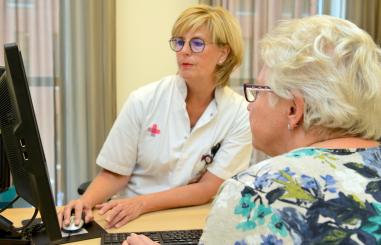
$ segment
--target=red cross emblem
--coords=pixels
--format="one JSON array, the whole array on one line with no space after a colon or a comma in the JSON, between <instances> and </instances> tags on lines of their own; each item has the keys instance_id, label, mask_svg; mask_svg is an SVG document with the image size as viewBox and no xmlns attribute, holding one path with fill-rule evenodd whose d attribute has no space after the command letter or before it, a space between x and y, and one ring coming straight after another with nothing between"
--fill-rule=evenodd
<instances>
[{"instance_id":1,"label":"red cross emblem","mask_svg":"<svg viewBox=\"0 0 381 245\"><path fill-rule=\"evenodd\" d=\"M157 128L157 124L153 124L152 127L148 128L148 130L151 134L151 136L155 136L157 133L157 135L160 134L160 131L158 127Z\"/></svg>"}]
</instances>

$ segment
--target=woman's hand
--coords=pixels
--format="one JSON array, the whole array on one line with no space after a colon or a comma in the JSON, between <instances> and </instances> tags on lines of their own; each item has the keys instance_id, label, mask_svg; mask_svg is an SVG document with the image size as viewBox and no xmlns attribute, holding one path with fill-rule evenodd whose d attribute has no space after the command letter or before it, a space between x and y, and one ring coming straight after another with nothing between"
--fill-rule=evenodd
<instances>
[{"instance_id":1,"label":"woman's hand","mask_svg":"<svg viewBox=\"0 0 381 245\"><path fill-rule=\"evenodd\" d=\"M69 225L70 221L70 217L72 213L72 210L74 210L75 218L75 223L79 225L80 219L84 219L84 222L87 223L93 220L94 218L92 212L92 207L85 202L81 199L71 200L66 206L62 207L64 208L59 210L57 214L60 227L62 228L63 225Z\"/></svg>"},{"instance_id":2,"label":"woman's hand","mask_svg":"<svg viewBox=\"0 0 381 245\"><path fill-rule=\"evenodd\" d=\"M104 215L106 220L107 224L106 228L110 228L113 227L118 228L124 225L130 221L138 217L144 213L144 196L138 196L131 198L114 200L101 204L96 205L96 208L99 208L99 214Z\"/></svg>"},{"instance_id":3,"label":"woman's hand","mask_svg":"<svg viewBox=\"0 0 381 245\"><path fill-rule=\"evenodd\" d=\"M159 245L159 243L157 243L151 240L147 237L143 235L139 235L132 233L123 243L122 245Z\"/></svg>"}]
</instances>

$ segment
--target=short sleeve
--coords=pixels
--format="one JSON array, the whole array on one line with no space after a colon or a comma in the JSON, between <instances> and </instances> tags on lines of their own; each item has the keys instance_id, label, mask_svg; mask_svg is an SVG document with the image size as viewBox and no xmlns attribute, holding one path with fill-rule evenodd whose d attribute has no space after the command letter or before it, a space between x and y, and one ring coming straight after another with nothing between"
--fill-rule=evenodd
<instances>
[{"instance_id":1,"label":"short sleeve","mask_svg":"<svg viewBox=\"0 0 381 245\"><path fill-rule=\"evenodd\" d=\"M139 139L139 135L141 130L141 124L143 112L143 106L136 93L133 92L125 103L122 109L113 125L105 142L102 147L100 152L95 162L101 167L110 171L123 175L130 175L137 161L137 147Z\"/></svg>"}]
</instances>

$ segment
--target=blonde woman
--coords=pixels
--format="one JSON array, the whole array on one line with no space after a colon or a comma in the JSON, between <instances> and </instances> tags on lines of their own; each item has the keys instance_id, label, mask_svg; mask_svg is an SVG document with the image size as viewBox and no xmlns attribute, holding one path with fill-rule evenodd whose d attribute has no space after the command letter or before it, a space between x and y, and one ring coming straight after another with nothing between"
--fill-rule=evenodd
<instances>
[{"instance_id":1,"label":"blonde woman","mask_svg":"<svg viewBox=\"0 0 381 245\"><path fill-rule=\"evenodd\" d=\"M81 198L70 202L59 214L59 219L65 225L69 223L70 213L74 209L78 223L83 211L86 213L85 222L93 219L91 210L95 207L100 208L99 213L105 217L107 228L121 226L144 213L169 208L203 204L210 201L223 181L248 167L251 154L251 135L248 121L247 102L227 86L231 72L241 63L243 49L240 28L235 19L224 8L199 5L185 10L178 18L173 27L172 36L169 41L170 47L175 52L178 66L178 74L166 77L156 82L147 85L132 93L120 113L97 159L97 163L102 169ZM125 190L125 197L107 202L106 200L121 190Z\"/></svg>"}]
</instances>

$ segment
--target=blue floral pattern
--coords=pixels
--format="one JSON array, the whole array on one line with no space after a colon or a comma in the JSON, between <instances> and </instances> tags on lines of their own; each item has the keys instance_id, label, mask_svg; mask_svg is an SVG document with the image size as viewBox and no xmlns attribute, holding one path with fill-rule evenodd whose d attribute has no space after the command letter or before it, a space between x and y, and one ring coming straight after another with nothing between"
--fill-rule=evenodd
<instances>
[{"instance_id":1,"label":"blue floral pattern","mask_svg":"<svg viewBox=\"0 0 381 245\"><path fill-rule=\"evenodd\" d=\"M375 148L365 149L339 149L301 148L280 156L266 160L253 166L225 182L211 210L201 242L207 244L254 244L273 245L288 244L381 244L381 146ZM215 225L220 223L224 226Z\"/></svg>"},{"instance_id":2,"label":"blue floral pattern","mask_svg":"<svg viewBox=\"0 0 381 245\"><path fill-rule=\"evenodd\" d=\"M374 209L376 214L374 216L370 216L365 224L365 225L362 226L361 229L372 236L377 240L377 242L381 243L381 204L379 203L373 203L371 204Z\"/></svg>"},{"instance_id":3,"label":"blue floral pattern","mask_svg":"<svg viewBox=\"0 0 381 245\"><path fill-rule=\"evenodd\" d=\"M274 235L271 234L266 236L261 235L262 241L261 245L283 245L283 241L279 239Z\"/></svg>"}]
</instances>

